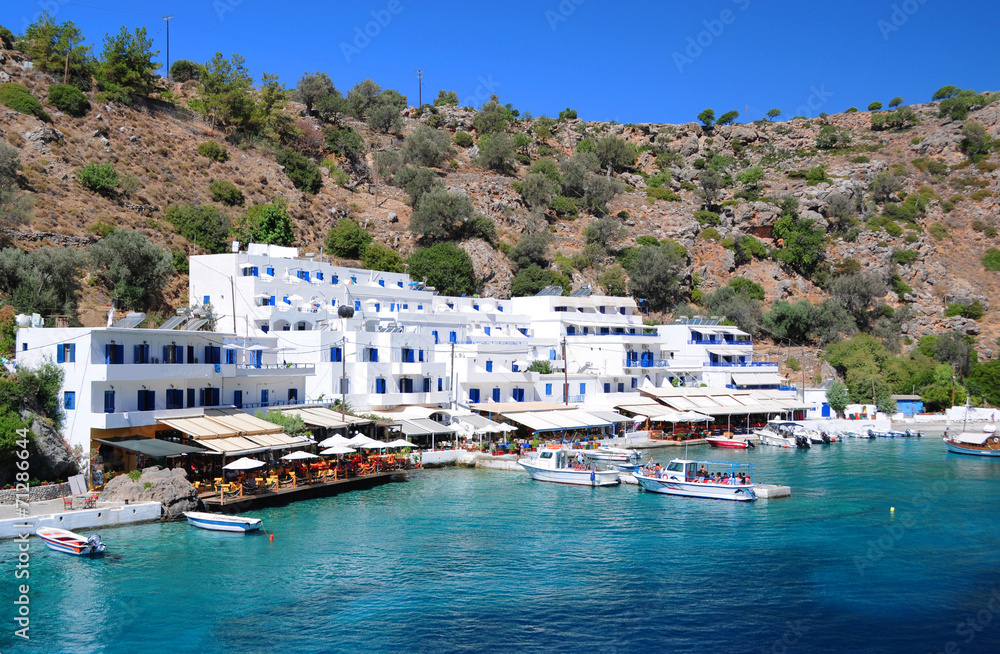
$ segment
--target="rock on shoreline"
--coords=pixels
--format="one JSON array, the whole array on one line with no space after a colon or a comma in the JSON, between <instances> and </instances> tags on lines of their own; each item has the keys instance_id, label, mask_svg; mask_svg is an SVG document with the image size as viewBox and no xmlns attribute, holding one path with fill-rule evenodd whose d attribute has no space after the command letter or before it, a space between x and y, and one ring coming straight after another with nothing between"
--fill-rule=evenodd
<instances>
[{"instance_id":1,"label":"rock on shoreline","mask_svg":"<svg viewBox=\"0 0 1000 654\"><path fill-rule=\"evenodd\" d=\"M138 481L134 481L127 475L119 475L107 483L101 496L102 501L137 502L155 501L161 503L164 517L173 518L180 517L184 512L197 510L201 504L196 488L187 480L187 472L182 469L163 469L158 466L142 469L142 474Z\"/></svg>"}]
</instances>

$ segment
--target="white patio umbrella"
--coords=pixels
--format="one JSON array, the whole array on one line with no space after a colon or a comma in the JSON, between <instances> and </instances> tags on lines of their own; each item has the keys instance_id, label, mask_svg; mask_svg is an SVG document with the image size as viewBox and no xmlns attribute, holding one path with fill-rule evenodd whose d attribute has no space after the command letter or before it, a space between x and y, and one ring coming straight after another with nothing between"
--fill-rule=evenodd
<instances>
[{"instance_id":1,"label":"white patio umbrella","mask_svg":"<svg viewBox=\"0 0 1000 654\"><path fill-rule=\"evenodd\" d=\"M364 449L386 449L386 443L381 441L373 441L373 442L361 444L357 447Z\"/></svg>"},{"instance_id":2,"label":"white patio umbrella","mask_svg":"<svg viewBox=\"0 0 1000 654\"><path fill-rule=\"evenodd\" d=\"M321 455L326 456L338 455L355 453L357 451L350 447L345 446L341 445L336 445L331 447L320 452Z\"/></svg>"},{"instance_id":3,"label":"white patio umbrella","mask_svg":"<svg viewBox=\"0 0 1000 654\"><path fill-rule=\"evenodd\" d=\"M264 466L264 462L257 460L243 457L223 466L223 469L230 470L249 470L258 468Z\"/></svg>"},{"instance_id":4,"label":"white patio umbrella","mask_svg":"<svg viewBox=\"0 0 1000 654\"><path fill-rule=\"evenodd\" d=\"M381 441L378 441L362 434L358 434L345 443L343 444L353 447L376 444L380 447L383 446Z\"/></svg>"},{"instance_id":5,"label":"white patio umbrella","mask_svg":"<svg viewBox=\"0 0 1000 654\"><path fill-rule=\"evenodd\" d=\"M403 439L398 439L384 444L388 448L397 448L414 447L414 444L410 442Z\"/></svg>"},{"instance_id":6,"label":"white patio umbrella","mask_svg":"<svg viewBox=\"0 0 1000 654\"><path fill-rule=\"evenodd\" d=\"M319 457L318 455L303 451L295 451L297 452L290 453L281 457L281 460L289 461L296 460L314 459Z\"/></svg>"},{"instance_id":7,"label":"white patio umbrella","mask_svg":"<svg viewBox=\"0 0 1000 654\"><path fill-rule=\"evenodd\" d=\"M342 446L347 447L351 439L349 439L339 434L337 434L317 443L321 447L327 447Z\"/></svg>"}]
</instances>

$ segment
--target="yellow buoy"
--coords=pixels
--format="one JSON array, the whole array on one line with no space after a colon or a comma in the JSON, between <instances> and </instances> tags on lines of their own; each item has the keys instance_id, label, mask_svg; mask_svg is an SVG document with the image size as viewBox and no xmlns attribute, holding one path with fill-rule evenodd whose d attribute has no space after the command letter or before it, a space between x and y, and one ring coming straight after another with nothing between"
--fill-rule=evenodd
<instances>
[{"instance_id":1,"label":"yellow buoy","mask_svg":"<svg viewBox=\"0 0 1000 654\"><path fill-rule=\"evenodd\" d=\"M893 513L894 513L894 507L890 507L890 512Z\"/></svg>"}]
</instances>

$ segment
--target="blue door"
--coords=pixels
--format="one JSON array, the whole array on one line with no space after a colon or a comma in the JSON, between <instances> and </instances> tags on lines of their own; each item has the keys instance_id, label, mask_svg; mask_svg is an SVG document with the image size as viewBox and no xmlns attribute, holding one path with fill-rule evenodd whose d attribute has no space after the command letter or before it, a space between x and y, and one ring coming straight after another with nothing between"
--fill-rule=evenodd
<instances>
[{"instance_id":1,"label":"blue door","mask_svg":"<svg viewBox=\"0 0 1000 654\"><path fill-rule=\"evenodd\" d=\"M831 417L831 408L825 401L822 405L821 412L822 417L827 418Z\"/></svg>"}]
</instances>

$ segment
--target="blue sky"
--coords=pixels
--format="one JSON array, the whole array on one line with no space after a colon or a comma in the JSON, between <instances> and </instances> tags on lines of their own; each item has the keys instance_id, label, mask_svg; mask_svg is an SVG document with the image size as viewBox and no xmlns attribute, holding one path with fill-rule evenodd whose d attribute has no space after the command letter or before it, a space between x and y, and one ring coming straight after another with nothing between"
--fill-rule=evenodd
<instances>
[{"instance_id":1,"label":"blue sky","mask_svg":"<svg viewBox=\"0 0 1000 654\"><path fill-rule=\"evenodd\" d=\"M578 110L580 118L623 122L689 122L706 106L718 112L749 107L751 119L776 106L787 116L839 112L853 105L863 110L873 99L886 103L898 94L908 102L927 102L934 90L946 84L981 90L1000 90L1000 40L993 36L1000 19L1000 4L983 0L956 3L939 0L846 0L830 2L715 0L700 2L600 2L596 0L508 0L504 2L417 2L410 0L303 1L225 0L83 0L41 0L8 2L0 8L0 23L18 33L47 6L59 21L74 20L99 54L104 33L145 25L166 59L166 36L162 17L171 13L170 58L206 61L216 52L241 53L258 81L262 71L276 74L291 89L304 71L325 70L343 92L367 76L417 102L416 68L425 69L423 101L430 101L441 88L457 91L463 104L480 105L493 92L523 111L553 116L567 106Z\"/></svg>"}]
</instances>

